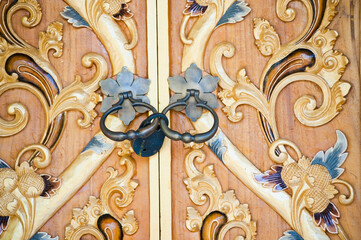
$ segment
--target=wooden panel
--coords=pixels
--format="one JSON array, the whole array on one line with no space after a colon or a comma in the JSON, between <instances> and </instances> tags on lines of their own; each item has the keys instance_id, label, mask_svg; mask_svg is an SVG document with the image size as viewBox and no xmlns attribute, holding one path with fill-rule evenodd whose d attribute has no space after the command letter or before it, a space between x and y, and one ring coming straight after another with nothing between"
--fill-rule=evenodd
<instances>
[{"instance_id":1,"label":"wooden panel","mask_svg":"<svg viewBox=\"0 0 361 240\"><path fill-rule=\"evenodd\" d=\"M347 56L350 62L347 67L342 79L351 83L352 89L346 97L347 101L339 115L329 123L319 127L307 127L300 123L294 115L293 106L297 99L306 94L315 95L318 105L322 103L323 98L319 88L310 83L302 82L293 84L282 91L277 102L277 119L280 136L295 143L304 155L311 158L320 150L326 150L336 143L336 129L343 130L348 140L348 159L342 166L346 169L341 178L352 184L356 192L355 201L349 206L340 205L336 198L332 200L339 208L341 215L340 222L351 239L357 239L361 234L358 217L360 205L360 153L360 82L359 65L360 53L359 28L359 3L355 1L345 1L341 0L337 8L339 12L329 27L340 33L334 48ZM238 23L225 25L218 28L213 32L207 45L204 61L205 71L209 73L209 61L212 49L219 43L225 41L232 43L236 49L233 58L223 60L223 66L231 79L236 79L237 72L242 68L246 69L248 77L259 88L261 75L269 58L263 56L255 44L253 33L253 18L260 18L267 19L279 34L281 43L287 43L301 33L306 25L307 17L306 9L298 0L289 4L297 13L295 20L288 23L281 21L276 14L276 1L248 1L251 11L244 20ZM215 172L222 185L223 190L234 189L239 202L248 204L252 216L252 220L257 221L257 239L279 239L285 231L292 229L275 211L253 193L222 164L214 153L206 148L206 159L204 163L196 165L200 171L207 165L214 164ZM248 106L238 107L243 114L243 120L237 123L230 122L221 109L224 105L219 101L220 106L217 110L220 121L220 127L236 147L261 171L267 171L273 164L268 155L268 147L261 130L257 117L256 110ZM187 207L191 206L197 209L202 213L207 209L203 206L198 208L190 199L184 181L187 176L184 169L184 159L189 149L184 149L182 142L172 142L172 207L173 219L172 223L173 239L199 239L199 232L193 233L186 228ZM170 13L170 76L181 74L181 67L183 47L179 34L185 3L181 1L170 1L169 9ZM181 114L175 112L172 116L172 127L180 132L193 128L189 120ZM238 234L242 234L242 230L231 230L226 239L233 239ZM191 19L186 32L188 32L193 23ZM340 191L347 193L346 188L340 187ZM339 239L336 235L330 235L331 239Z\"/></svg>"},{"instance_id":2,"label":"wooden panel","mask_svg":"<svg viewBox=\"0 0 361 240\"><path fill-rule=\"evenodd\" d=\"M58 21L63 24L63 34L64 50L61 58L54 58L51 54L50 61L60 74L63 87L69 86L74 80L76 75L80 75L84 81L91 79L95 72L95 68L89 69L82 66L81 60L84 55L90 52L98 53L105 57L111 74L111 65L106 50L95 34L87 28L75 28L59 15L67 4L62 1L49 1L39 0L44 15L39 25L30 29L21 25L20 18L28 14L23 11L16 13L12 20L15 31L24 39L33 46L38 46L39 31L44 31L51 22ZM7 119L11 119L6 113L6 108L9 103L18 102L24 103L30 112L28 126L21 132L14 136L0 139L0 157L13 167L16 157L20 150L26 146L39 142L44 124L44 116L42 108L38 100L27 91L17 90L12 90L1 96L0 104L0 117ZM73 213L73 208L83 208L87 203L91 195L99 198L101 186L108 178L107 167L118 169L120 175L126 168L120 165L120 158L117 154L117 149L112 154L75 196L68 201L39 231L48 233L52 236L58 236L60 240L65 238L65 227L70 224ZM65 130L59 143L52 155L52 164L47 168L41 171L56 176L62 173L66 167L70 165L99 130L99 115L89 128L81 129L77 123L77 119L83 116L78 112L68 112ZM139 224L139 230L132 236L125 236L125 239L148 239L150 234L149 195L149 162L147 158L141 158L134 154L137 164L137 173L135 178L140 185L136 188L134 202L129 207L116 211L119 217L131 209L135 210L135 216ZM139 38L143 40L139 41L133 52L137 69L137 76L148 77L147 41L144 40L147 36L146 1L134 1L129 4L138 27ZM141 119L137 119L130 127L139 125ZM125 23L119 23L125 32ZM94 239L87 235L84 239ZM99 113L100 105L95 109Z\"/></svg>"}]
</instances>

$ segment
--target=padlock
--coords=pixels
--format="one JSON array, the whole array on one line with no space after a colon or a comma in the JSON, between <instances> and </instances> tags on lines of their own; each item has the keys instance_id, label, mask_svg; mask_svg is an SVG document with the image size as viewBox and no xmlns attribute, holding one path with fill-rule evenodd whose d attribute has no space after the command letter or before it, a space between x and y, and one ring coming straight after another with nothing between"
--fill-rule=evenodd
<instances>
[{"instance_id":1,"label":"padlock","mask_svg":"<svg viewBox=\"0 0 361 240\"><path fill-rule=\"evenodd\" d=\"M132 141L132 145L134 152L138 155L142 157L149 157L155 155L161 148L163 144L165 137L165 135L160 127L160 123L156 129L150 136L143 138L138 138ZM167 125L168 125L168 120L165 115L158 113L152 115L146 119L140 124L140 128L150 125L153 119L158 117L163 119L165 120Z\"/></svg>"}]
</instances>

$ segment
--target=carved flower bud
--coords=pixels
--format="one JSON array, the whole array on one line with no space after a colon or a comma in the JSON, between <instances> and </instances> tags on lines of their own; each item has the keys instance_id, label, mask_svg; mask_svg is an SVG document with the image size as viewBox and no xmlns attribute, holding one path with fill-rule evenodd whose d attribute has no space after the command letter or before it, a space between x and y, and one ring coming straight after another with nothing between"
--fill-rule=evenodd
<instances>
[{"instance_id":1,"label":"carved flower bud","mask_svg":"<svg viewBox=\"0 0 361 240\"><path fill-rule=\"evenodd\" d=\"M9 193L5 193L0 199L0 216L9 216L14 215L17 210L19 206L19 201L14 194Z\"/></svg>"},{"instance_id":2,"label":"carved flower bud","mask_svg":"<svg viewBox=\"0 0 361 240\"><path fill-rule=\"evenodd\" d=\"M308 174L308 178L307 178L310 185L313 186L323 189L325 189L331 182L331 176L328 171L327 168L321 165L315 164L316 165L311 165L307 170Z\"/></svg>"},{"instance_id":3,"label":"carved flower bud","mask_svg":"<svg viewBox=\"0 0 361 240\"><path fill-rule=\"evenodd\" d=\"M295 163L291 163L284 166L281 173L282 180L284 181L287 186L297 186L303 178L306 173L305 170L296 163L294 162Z\"/></svg>"},{"instance_id":4,"label":"carved flower bud","mask_svg":"<svg viewBox=\"0 0 361 240\"><path fill-rule=\"evenodd\" d=\"M325 193L321 190L317 188L312 188L308 190L307 189L305 196L305 200L306 206L310 211L314 213L318 213L322 212L326 209L330 202Z\"/></svg>"},{"instance_id":5,"label":"carved flower bud","mask_svg":"<svg viewBox=\"0 0 361 240\"><path fill-rule=\"evenodd\" d=\"M15 171L9 168L1 168L0 171L0 194L7 193L11 193L16 187L17 179L17 175Z\"/></svg>"},{"instance_id":6,"label":"carved flower bud","mask_svg":"<svg viewBox=\"0 0 361 240\"><path fill-rule=\"evenodd\" d=\"M45 187L45 184L43 178L39 175L34 172L28 172L20 177L18 184L19 191L25 196L29 198L31 197L34 198L40 196L43 191Z\"/></svg>"},{"instance_id":7,"label":"carved flower bud","mask_svg":"<svg viewBox=\"0 0 361 240\"><path fill-rule=\"evenodd\" d=\"M102 6L104 11L108 14L114 15L117 14L122 13L120 12L125 6L126 8L126 3L127 3L131 0L104 0Z\"/></svg>"}]
</instances>

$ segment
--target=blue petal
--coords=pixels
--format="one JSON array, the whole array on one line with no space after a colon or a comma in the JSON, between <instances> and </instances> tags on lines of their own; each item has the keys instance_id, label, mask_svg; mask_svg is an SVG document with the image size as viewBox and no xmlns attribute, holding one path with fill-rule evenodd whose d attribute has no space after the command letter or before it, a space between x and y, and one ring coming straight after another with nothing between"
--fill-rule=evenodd
<instances>
[{"instance_id":1,"label":"blue petal","mask_svg":"<svg viewBox=\"0 0 361 240\"><path fill-rule=\"evenodd\" d=\"M0 159L0 168L10 168L10 167L4 160Z\"/></svg>"},{"instance_id":2,"label":"blue petal","mask_svg":"<svg viewBox=\"0 0 361 240\"><path fill-rule=\"evenodd\" d=\"M202 77L202 70L198 68L196 64L192 63L190 67L189 66L185 72L185 78L188 83L199 83Z\"/></svg>"},{"instance_id":3,"label":"blue petal","mask_svg":"<svg viewBox=\"0 0 361 240\"><path fill-rule=\"evenodd\" d=\"M338 130L336 131L337 135L337 141L334 147L329 148L326 152L325 154L321 151L317 153L311 163L313 165L317 164L323 166L327 168L332 178L333 179L337 178L343 173L344 169L340 168L339 168L344 162L348 154L345 152L347 148L347 140L345 136L341 131Z\"/></svg>"},{"instance_id":4,"label":"blue petal","mask_svg":"<svg viewBox=\"0 0 361 240\"><path fill-rule=\"evenodd\" d=\"M129 71L127 67L123 67L121 72L118 73L116 79L118 80L116 80L120 87L120 92L124 92L131 91L131 89L130 89L133 82L133 73L130 71Z\"/></svg>"},{"instance_id":5,"label":"blue petal","mask_svg":"<svg viewBox=\"0 0 361 240\"><path fill-rule=\"evenodd\" d=\"M200 107L198 107L196 106L197 102L192 98L190 98L187 103L186 109L185 112L187 117L190 118L193 122L197 120L202 114L203 113L203 109Z\"/></svg>"},{"instance_id":6,"label":"blue petal","mask_svg":"<svg viewBox=\"0 0 361 240\"><path fill-rule=\"evenodd\" d=\"M109 78L104 80L103 80L99 82L100 87L101 85L101 90L104 95L109 96L118 96L120 89L119 85L118 84L114 79Z\"/></svg>"},{"instance_id":7,"label":"blue petal","mask_svg":"<svg viewBox=\"0 0 361 240\"><path fill-rule=\"evenodd\" d=\"M264 173L259 174L255 174L254 177L256 181L263 184L263 187L273 187L273 190L276 191L281 191L285 189L287 189L287 185L284 182L281 176L281 173L284 167L276 165L271 167L271 170L268 170Z\"/></svg>"},{"instance_id":8,"label":"blue petal","mask_svg":"<svg viewBox=\"0 0 361 240\"><path fill-rule=\"evenodd\" d=\"M122 110L121 108L118 112L118 116L121 121L123 121L123 122L126 126L130 124L130 122L134 119L136 114L135 110L132 105L132 104L129 99L125 99L122 105Z\"/></svg>"},{"instance_id":9,"label":"blue petal","mask_svg":"<svg viewBox=\"0 0 361 240\"><path fill-rule=\"evenodd\" d=\"M287 230L289 231L284 232L284 236L283 236L278 240L303 240L303 238L295 231Z\"/></svg>"},{"instance_id":10,"label":"blue petal","mask_svg":"<svg viewBox=\"0 0 361 240\"><path fill-rule=\"evenodd\" d=\"M59 238L57 236L53 238L47 233L43 232L39 232L35 234L30 240L58 240Z\"/></svg>"},{"instance_id":11,"label":"blue petal","mask_svg":"<svg viewBox=\"0 0 361 240\"><path fill-rule=\"evenodd\" d=\"M115 104L119 101L119 97L115 97L109 96L111 97L107 97L102 101L102 105L100 111L100 112L104 113L105 112L109 109Z\"/></svg>"},{"instance_id":12,"label":"blue petal","mask_svg":"<svg viewBox=\"0 0 361 240\"><path fill-rule=\"evenodd\" d=\"M86 22L76 10L69 6L65 6L63 12L60 13L60 14L63 18L67 19L67 21L75 27L78 28L85 27L91 29L88 23L89 22Z\"/></svg>"},{"instance_id":13,"label":"blue petal","mask_svg":"<svg viewBox=\"0 0 361 240\"><path fill-rule=\"evenodd\" d=\"M150 80L151 79L138 78L134 80L131 86L133 95L143 95L147 94L149 90Z\"/></svg>"},{"instance_id":14,"label":"blue petal","mask_svg":"<svg viewBox=\"0 0 361 240\"><path fill-rule=\"evenodd\" d=\"M230 6L222 17L217 24L216 28L224 24L230 23L234 23L242 21L247 14L252 10L247 6L248 4L242 0L237 0Z\"/></svg>"},{"instance_id":15,"label":"blue petal","mask_svg":"<svg viewBox=\"0 0 361 240\"><path fill-rule=\"evenodd\" d=\"M218 77L214 77L210 75L206 75L208 76L203 77L199 84L200 84L201 88L203 92L212 92L216 90L217 86L219 80Z\"/></svg>"},{"instance_id":16,"label":"blue petal","mask_svg":"<svg viewBox=\"0 0 361 240\"><path fill-rule=\"evenodd\" d=\"M146 96L135 96L136 101L137 100L141 100L141 101L149 104L150 102L149 98ZM152 111L148 108L144 107L133 107L135 108L137 112L142 113L143 113L147 111Z\"/></svg>"},{"instance_id":17,"label":"blue petal","mask_svg":"<svg viewBox=\"0 0 361 240\"><path fill-rule=\"evenodd\" d=\"M187 83L184 77L177 75L178 76L170 77L168 79L169 87L171 90L172 91L176 93L180 93L184 92L187 88L186 89Z\"/></svg>"},{"instance_id":18,"label":"blue petal","mask_svg":"<svg viewBox=\"0 0 361 240\"><path fill-rule=\"evenodd\" d=\"M218 108L218 104L217 97L212 93L200 93L200 96L199 94L200 99L207 102L207 106L208 105L212 108Z\"/></svg>"}]
</instances>

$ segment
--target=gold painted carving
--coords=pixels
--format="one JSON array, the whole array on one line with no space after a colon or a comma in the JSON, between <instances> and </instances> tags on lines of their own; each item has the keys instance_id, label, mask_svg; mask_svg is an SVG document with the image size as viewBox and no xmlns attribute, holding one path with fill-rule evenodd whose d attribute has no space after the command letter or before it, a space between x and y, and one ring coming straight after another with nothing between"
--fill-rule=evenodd
<instances>
[{"instance_id":1,"label":"gold painted carving","mask_svg":"<svg viewBox=\"0 0 361 240\"><path fill-rule=\"evenodd\" d=\"M31 56L35 61L42 62L42 67L52 75L52 76L59 87L59 78L55 70L51 65L48 59L48 54L50 49L55 49L54 57L60 57L62 53L62 24L58 22L54 22L48 27L47 32L41 32L39 39L39 50L33 47L18 37L12 28L11 21L12 16L15 12L23 9L28 11L30 15L29 17L24 16L22 19L22 24L26 27L32 27L37 25L40 21L42 15L40 5L35 1L19 1L8 10L7 17L8 29L3 30L5 35L9 40L0 37L0 92L1 94L8 90L18 88L27 90L34 94L39 100L45 109L47 106L46 99L39 90L28 84L20 83L18 80L18 76L16 73L8 74L6 71L6 62L8 58L17 53ZM8 113L15 116L10 122L0 118L0 136L3 137L14 135L24 129L28 121L28 112L25 106L19 103L14 103L8 106Z\"/></svg>"},{"instance_id":2,"label":"gold painted carving","mask_svg":"<svg viewBox=\"0 0 361 240\"><path fill-rule=\"evenodd\" d=\"M354 189L348 182L337 178L345 170L331 166L334 165L340 166L345 160L347 156L346 150L347 144L346 138L342 132L337 131L338 141L333 149L332 147L324 153L322 151L318 153L312 161L303 155L301 153L298 147L291 141L280 139L274 142L269 149L269 155L272 160L280 164L284 164L281 173L281 177L287 187L291 189L292 193L292 211L291 215L293 224L297 232L302 232L300 217L302 210L305 208L314 214L326 214L328 210L332 213L329 215L332 224L327 223L320 217L317 223L324 230L334 234L338 234L341 239L349 239L338 220L340 215L335 205L330 200L334 198L339 192L334 185L341 184L347 188L349 195L340 194L338 200L341 205L350 205L354 200ZM275 154L275 149L280 145L285 145L289 146L297 153L298 161L294 162L285 150L278 155ZM316 164L312 163L320 158L324 163L324 165ZM327 168L331 167L331 171ZM338 175L337 177L331 175Z\"/></svg>"},{"instance_id":3,"label":"gold painted carving","mask_svg":"<svg viewBox=\"0 0 361 240\"><path fill-rule=\"evenodd\" d=\"M337 33L328 29L322 30L318 30L309 42L292 47L288 44L280 46L278 35L266 20L259 19L255 19L255 28L254 33L256 40L256 44L262 54L266 56L273 55L265 69L262 79L269 69L271 65L283 56L290 53L294 49L308 49L317 54L315 65L303 72L292 74L282 79L274 88L272 94L267 95L253 85L246 75L245 70L241 69L237 75L237 81L234 81L228 77L222 66L222 55L228 57L232 57L234 53L234 47L229 43L219 43L212 52L211 61L211 73L220 77L220 85L224 90L219 93L220 98L226 106L223 110L231 121L237 122L241 120L242 113L236 112L237 107L241 105L246 104L253 106L260 112L270 125L277 140L278 136L277 125L275 120L277 111L276 107L276 103L279 93L288 85L298 81L306 81L311 82L319 86L323 94L323 102L321 106L316 109L316 102L315 98L309 95L304 96L298 99L294 106L294 111L298 120L305 125L310 126L320 126L332 120L342 110L342 106L346 101L345 97L349 91L351 86L348 82L342 81L340 79L347 63L347 58L340 53L331 49L336 39ZM299 61L303 61L300 57Z\"/></svg>"},{"instance_id":4,"label":"gold painted carving","mask_svg":"<svg viewBox=\"0 0 361 240\"><path fill-rule=\"evenodd\" d=\"M55 50L53 57L61 57L63 48L62 37L62 24L58 22L54 22L49 25L46 32L39 32L39 50L27 44L23 45L20 43L14 44L8 43L5 39L1 38L1 53L0 64L2 71L0 86L0 94L12 89L23 89L29 91L35 95L41 103L45 114L45 127L41 142L45 142L48 137L47 134L49 125L65 111L76 109L82 113L84 118L78 120L79 126L84 127L89 127L96 115L94 107L102 99L95 91L99 88L98 83L100 80L106 78L108 74L108 69L107 64L103 57L94 53L90 53L84 56L82 60L82 65L89 68L95 65L97 70L94 78L86 83L82 83L79 76L76 76L76 80L68 87L61 89L60 78L58 74L49 61L48 54L51 49ZM10 67L5 65L9 58L14 58L18 54L24 54L30 57L47 72L51 75L59 89L59 93L51 97L49 92L50 90L42 91L41 89L47 89L51 88L44 78L39 88L19 80L16 73L9 74L4 71ZM21 131L26 126L28 119L28 112L25 106L19 103L15 103L8 106L8 113L15 116L13 120L9 121L0 118L0 136L4 137L13 135ZM11 7L7 16L9 22L13 13L18 10L22 9L31 10L30 18L26 20L22 22L31 22L32 24L22 24L25 26L34 26L39 23L41 16L41 12L40 5L35 1L18 1L18 3ZM36 67L29 67L34 73L30 72L27 74L36 74L40 71ZM13 34L15 34L10 25L9 31ZM21 64L18 69L22 72ZM39 12L35 15L34 9Z\"/></svg>"},{"instance_id":5,"label":"gold painted carving","mask_svg":"<svg viewBox=\"0 0 361 240\"><path fill-rule=\"evenodd\" d=\"M191 4L198 4L194 12L188 4L187 5L183 13L184 14L180 29L180 37L184 45L182 61L182 73L193 63L202 69L204 65L203 62L206 46L211 35L216 28L226 23L233 23L242 21L244 16L248 14L251 10L244 1L234 0L204 0L198 1L198 0ZM221 22L222 17L227 18L230 14L226 12L231 6L236 7L240 7L244 9L242 13L240 12L238 16L230 21L225 20ZM188 33L186 33L186 27L191 17L197 17L197 19Z\"/></svg>"},{"instance_id":6,"label":"gold painted carving","mask_svg":"<svg viewBox=\"0 0 361 240\"><path fill-rule=\"evenodd\" d=\"M126 65L130 71L134 73L136 72L134 58L131 49L133 49L137 43L138 39L138 34L136 24L132 17L121 17L118 19L112 13L116 13L118 9L122 10L121 7L129 1L120 1L116 0L112 1L104 0L63 0L80 14L85 21L86 21L102 43L106 49L112 63L113 75L117 74ZM129 42L125 34L121 29L116 20L122 20L128 28L132 39Z\"/></svg>"},{"instance_id":7,"label":"gold painted carving","mask_svg":"<svg viewBox=\"0 0 361 240\"><path fill-rule=\"evenodd\" d=\"M45 32L39 32L39 48L33 47L17 36L11 26L12 15L17 11L23 9L29 12L29 16L22 17L22 24L27 27L36 26L40 21L42 15L40 5L34 0L20 0L15 2L1 1L0 6L3 14L0 19L1 31L4 38L0 38L0 94L12 89L22 89L31 92L40 102L45 114L45 127L42 137L37 144L25 147L19 154L17 161L17 167L20 158L26 151L34 152L29 161L21 163L22 168L27 167L31 173L22 187L28 187L31 191L20 190L16 188L13 192L9 185L5 188L7 192L2 192L0 197L5 199L6 204L1 205L2 212L1 216L11 216L7 225L7 230L1 234L1 239L28 239L36 233L88 180L107 158L116 147L116 143L106 138L100 133L96 134L92 140L64 172L56 179L48 175L41 175L43 179L53 183L58 189L52 189L42 197L38 196L40 185L39 176L36 172L37 169L48 167L51 163L51 156L50 152L54 150L61 136L65 123L65 112L72 110L80 111L84 117L78 120L78 126L85 128L90 126L97 114L93 108L103 99L97 92L99 85L99 81L108 77L108 66L103 57L95 53L88 53L82 59L82 65L87 68L96 67L96 73L91 80L83 82L80 76L75 76L75 81L65 88L62 88L60 76L49 60L48 55L50 50L54 50L53 57L61 57L63 48L62 37L62 24L58 22L51 23ZM26 107L18 102L8 105L8 113L15 116L11 122L0 118L0 137L7 137L20 132L27 125L29 113ZM134 167L132 160L127 159L123 161L128 168L127 175L117 176L115 170L108 180L108 188L118 194L118 188L111 189L109 182L118 183L128 191L136 187L136 183L126 179ZM138 227L131 211L120 220L123 224L123 231L127 234L133 234ZM109 128L118 131L125 131L126 127L117 118L111 117L105 122ZM125 52L125 57L121 51L115 60L122 59L128 64L134 62L131 52ZM110 20L101 12L99 22L106 22ZM93 1L89 1L88 10L100 10L92 5ZM133 39L128 48L136 43L136 33L132 33ZM131 201L132 196L128 195L126 202L118 206L124 206ZM95 14L94 25L99 26ZM114 34L119 34L114 27ZM15 175L22 181L22 176ZM62 185L60 189L59 183L61 179ZM122 41L123 46L128 42ZM107 197L105 188L104 198ZM23 196L22 191L28 195ZM133 25L131 19L129 25ZM103 34L106 28L102 28ZM16 210L16 216L12 212ZM18 167L14 168L16 173Z\"/></svg>"},{"instance_id":8,"label":"gold painted carving","mask_svg":"<svg viewBox=\"0 0 361 240\"><path fill-rule=\"evenodd\" d=\"M83 115L83 119L78 119L78 125L81 127L86 128L90 126L97 115L96 111L94 109L97 104L103 99L99 94L95 92L99 87L99 81L106 78L108 74L108 67L106 62L102 56L95 53L87 53L82 59L82 66L89 68L94 65L96 68L96 72L94 78L84 83L81 81L81 77L77 75L72 83L61 91L59 95L55 99L54 103L49 110L49 114L52 120L56 116L65 111L74 110L80 111Z\"/></svg>"},{"instance_id":9,"label":"gold painted carving","mask_svg":"<svg viewBox=\"0 0 361 240\"><path fill-rule=\"evenodd\" d=\"M34 225L34 220L36 212L36 201L35 199L41 196L45 189L45 184L44 179L40 175L36 173L37 168L45 168L51 163L51 155L49 149L43 145L32 145L23 149L18 155L15 165L15 170L8 168L0 168L0 175L1 182L0 191L0 216L4 216L15 217L20 220L21 226L24 233L21 239L29 239L31 236L31 231ZM19 163L20 159L24 153L32 150L38 150L41 154L41 158L39 155L33 159L33 164L36 168L32 167L28 162Z\"/></svg>"},{"instance_id":10,"label":"gold painted carving","mask_svg":"<svg viewBox=\"0 0 361 240\"><path fill-rule=\"evenodd\" d=\"M133 200L135 188L139 185L133 178L136 173L136 162L131 156L133 151L129 141L125 141L117 145L120 149L119 153L120 159L120 165L126 166L126 170L120 175L118 175L118 171L111 167L106 170L111 175L102 186L99 199L93 196L89 197L88 204L81 209L77 208L73 208L73 216L70 225L66 226L65 233L65 239L69 240L74 239L79 239L84 235L89 234L94 236L100 240L107 239L98 228L98 218L105 214L111 214L114 218L118 215L114 212L113 207L114 206L120 210L130 205ZM122 228L121 230L127 235L132 235L138 231L138 224L134 214L134 210L130 210L124 214L121 218L117 219L121 224ZM109 232L113 232L110 228ZM113 196L118 196L114 198Z\"/></svg>"},{"instance_id":11,"label":"gold painted carving","mask_svg":"<svg viewBox=\"0 0 361 240\"><path fill-rule=\"evenodd\" d=\"M185 168L188 178L184 179L185 184L192 202L199 206L209 203L207 210L201 215L198 210L192 207L187 207L187 214L186 225L187 229L193 232L197 232L203 230L201 233L202 239L214 239L216 238L206 236L217 235L219 236L215 239L225 239L225 236L228 231L233 228L241 228L245 233L245 237L241 236L237 236L241 239L248 239L246 240L256 239L256 222L251 221L251 215L247 204L241 204L235 195L234 190L230 190L226 192L223 191L219 181L215 174L213 165L207 165L201 173L195 166L195 162L202 163L206 158L205 154L201 149L204 144L187 144L184 146L191 149L185 159ZM215 230L212 224L216 224L211 219L213 215L217 215L217 211L218 211L224 214L225 221L219 224L219 229ZM208 227L209 225L209 230L204 230ZM217 230L217 234L213 232Z\"/></svg>"},{"instance_id":12,"label":"gold painted carving","mask_svg":"<svg viewBox=\"0 0 361 240\"><path fill-rule=\"evenodd\" d=\"M222 56L229 58L234 55L235 49L231 43L220 43L212 51L210 62L211 74L220 78L219 84L222 89L218 94L225 106L223 110L227 115L230 121L237 122L242 120L242 113L237 111L238 106L247 104L257 109L260 114L260 123L271 151L277 156L273 159L277 161L296 162L288 154L284 146L288 145L297 148L294 144L280 139L277 129L276 116L277 112L276 101L282 89L294 82L305 81L313 83L320 87L323 95L323 101L320 107L317 107L315 97L308 95L299 98L294 105L294 112L297 118L302 124L313 127L322 125L330 121L337 116L346 100L345 97L349 92L351 85L347 82L340 80L348 62L347 58L339 52L332 49L338 35L336 31L326 28L337 12L336 7L339 1L325 1L301 0L305 5L308 12L308 20L306 28L298 37L286 44L281 44L279 36L267 20L256 18L254 22L254 27L255 44L263 55L271 57L265 67L260 80L260 88L256 87L247 76L244 68L239 71L236 80L231 79L222 66ZM264 188L255 182L254 176L260 172L229 140L219 128L218 134L211 140L206 143L235 176L276 211L305 239L330 239L322 228L314 223L310 212L301 207L294 207L294 198L284 191L277 192ZM277 0L277 13L281 20L292 21L295 15L294 10L287 7L290 0ZM200 119L192 124L198 132L206 130L212 126L213 122L209 113L204 113ZM194 56L183 54L183 62L189 63L196 62L202 65L203 52L199 55ZM352 203L353 190L350 184L342 182L347 185L350 192L349 198L342 194L342 199ZM190 38L185 38L186 34L181 34L186 50L192 42ZM208 23L204 22L204 30L200 24L197 30L210 32ZM204 43L196 49L202 49L206 48L207 40ZM333 187L328 187L322 191L334 192ZM276 141L280 144L276 146L271 144ZM339 228L338 231L342 234L343 230ZM325 195L331 198L331 193ZM197 215L193 210L195 220ZM298 152L299 158L303 155ZM294 211L299 211L296 215ZM348 239L343 235L343 239ZM185 29L183 25L181 29Z\"/></svg>"}]
</instances>

